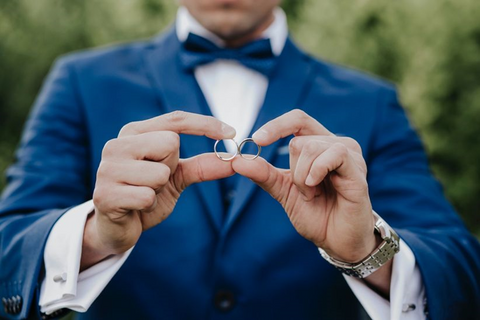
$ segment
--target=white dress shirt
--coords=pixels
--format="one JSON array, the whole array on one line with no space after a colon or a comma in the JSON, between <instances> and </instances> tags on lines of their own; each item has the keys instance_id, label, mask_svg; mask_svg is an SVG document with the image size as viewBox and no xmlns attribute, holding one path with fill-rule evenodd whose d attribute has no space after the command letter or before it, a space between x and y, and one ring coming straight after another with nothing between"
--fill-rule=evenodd
<instances>
[{"instance_id":1,"label":"white dress shirt","mask_svg":"<svg viewBox=\"0 0 480 320\"><path fill-rule=\"evenodd\" d=\"M46 275L41 287L40 302L41 311L48 314L62 308L67 308L80 312L85 312L106 286L128 257L133 248L126 252L109 258L80 273L79 270L84 228L87 216L93 211L93 203L91 200L66 212L55 224L48 238L44 254L44 261L46 269ZM194 71L195 77L215 117L235 128L237 133L235 140L240 141L248 135L254 123L264 99L268 85L268 80L265 76L234 61L228 60L219 60L197 67ZM368 287L361 279L344 276L351 289L372 319L423 319L424 286L411 249L401 240L401 249L394 259L391 284L390 302L383 298ZM176 30L179 40L184 41L190 32L200 35L222 47L222 40L201 26L189 13L186 8L180 7L177 14ZM278 8L274 11L275 19L261 37L270 39L273 53L278 56L282 52L288 33L286 18L282 10Z\"/></svg>"}]
</instances>

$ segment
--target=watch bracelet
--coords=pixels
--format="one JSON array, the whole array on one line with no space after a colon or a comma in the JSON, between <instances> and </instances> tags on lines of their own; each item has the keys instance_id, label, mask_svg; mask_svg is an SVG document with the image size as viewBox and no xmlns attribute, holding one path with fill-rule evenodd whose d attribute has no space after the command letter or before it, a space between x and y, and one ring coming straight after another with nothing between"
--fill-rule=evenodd
<instances>
[{"instance_id":1,"label":"watch bracelet","mask_svg":"<svg viewBox=\"0 0 480 320\"><path fill-rule=\"evenodd\" d=\"M376 221L374 228L375 232L379 233L383 241L380 244L376 249L360 262L354 263L344 262L336 259L328 255L323 249L319 248L322 257L344 274L358 278L364 278L372 274L387 262L393 258L395 254L399 252L400 248L400 241L399 237L393 229L382 219L373 211Z\"/></svg>"}]
</instances>

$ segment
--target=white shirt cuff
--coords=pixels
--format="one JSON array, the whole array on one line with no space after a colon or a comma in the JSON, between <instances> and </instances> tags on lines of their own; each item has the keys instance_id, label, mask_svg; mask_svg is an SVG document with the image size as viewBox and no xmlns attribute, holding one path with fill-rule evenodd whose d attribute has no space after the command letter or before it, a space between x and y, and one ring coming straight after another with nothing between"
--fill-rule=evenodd
<instances>
[{"instance_id":1,"label":"white shirt cuff","mask_svg":"<svg viewBox=\"0 0 480 320\"><path fill-rule=\"evenodd\" d=\"M39 305L43 313L50 314L62 308L67 308L79 312L85 312L107 285L129 256L133 248L122 254L115 255L79 273L85 223L88 216L95 208L91 200L68 211L56 222L49 235L44 252L44 259L46 274L41 286Z\"/></svg>"},{"instance_id":2,"label":"white shirt cuff","mask_svg":"<svg viewBox=\"0 0 480 320\"><path fill-rule=\"evenodd\" d=\"M368 287L364 281L360 279L343 275L353 292L368 314L373 320L380 319L404 320L417 319L425 319L424 309L423 305L425 292L423 283L419 269L412 251L404 241L400 239L400 246L401 250L396 255L393 261L392 276L390 290L390 301L385 299Z\"/></svg>"},{"instance_id":3,"label":"white shirt cuff","mask_svg":"<svg viewBox=\"0 0 480 320\"><path fill-rule=\"evenodd\" d=\"M56 222L47 240L44 256L46 275L42 283L39 304L43 313L49 314L63 308L67 308L79 312L85 312L100 294L123 264L130 254L133 248L122 254L110 257L84 271L79 273L83 236L86 219L94 208L91 200L68 211ZM372 319L400 319L405 320L426 318L423 312L424 290L423 282L412 251L404 241L400 240L400 251L395 257L393 263L390 297L390 301L386 300L371 289L362 280L352 277L344 276L351 289Z\"/></svg>"}]
</instances>

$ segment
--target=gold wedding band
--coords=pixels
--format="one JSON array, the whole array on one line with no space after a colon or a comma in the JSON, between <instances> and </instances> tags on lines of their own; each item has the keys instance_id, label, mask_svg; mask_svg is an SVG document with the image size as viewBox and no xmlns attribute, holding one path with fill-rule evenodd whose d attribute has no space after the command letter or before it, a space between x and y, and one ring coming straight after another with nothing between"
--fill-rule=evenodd
<instances>
[{"instance_id":1,"label":"gold wedding band","mask_svg":"<svg viewBox=\"0 0 480 320\"><path fill-rule=\"evenodd\" d=\"M220 160L225 161L230 161L234 159L237 155L238 154L243 158L247 160L252 160L257 159L261 152L261 146L255 143L253 139L251 138L247 138L242 140L240 144L237 144L235 140L231 139L223 139L226 140L230 140L234 142L236 146L237 146L234 154L232 155L229 153L218 152L217 148L218 144L218 143L223 140L217 140L214 145L214 152L215 154ZM243 148L246 143L254 143L257 147L257 153L254 155L246 155L241 153L241 149ZM231 156L226 156L229 155Z\"/></svg>"}]
</instances>

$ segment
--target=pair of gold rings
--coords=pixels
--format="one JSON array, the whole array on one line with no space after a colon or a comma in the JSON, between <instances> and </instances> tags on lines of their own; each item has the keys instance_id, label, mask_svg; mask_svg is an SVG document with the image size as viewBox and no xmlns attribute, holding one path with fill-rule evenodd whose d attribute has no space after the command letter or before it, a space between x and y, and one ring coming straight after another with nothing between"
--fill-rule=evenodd
<instances>
[{"instance_id":1,"label":"pair of gold rings","mask_svg":"<svg viewBox=\"0 0 480 320\"><path fill-rule=\"evenodd\" d=\"M218 143L223 140L217 140L214 145L214 150L215 154L220 160L225 161L230 161L234 159L237 155L239 155L243 158L249 160L253 160L257 158L260 154L261 150L261 146L255 143L252 138L247 138L242 140L240 144L237 144L236 140L230 139L224 139L227 140L232 140L236 147L235 149L235 153L233 155L230 153L218 152L217 149ZM255 154L243 154L241 151L247 143L254 143L257 148L257 153Z\"/></svg>"}]
</instances>

